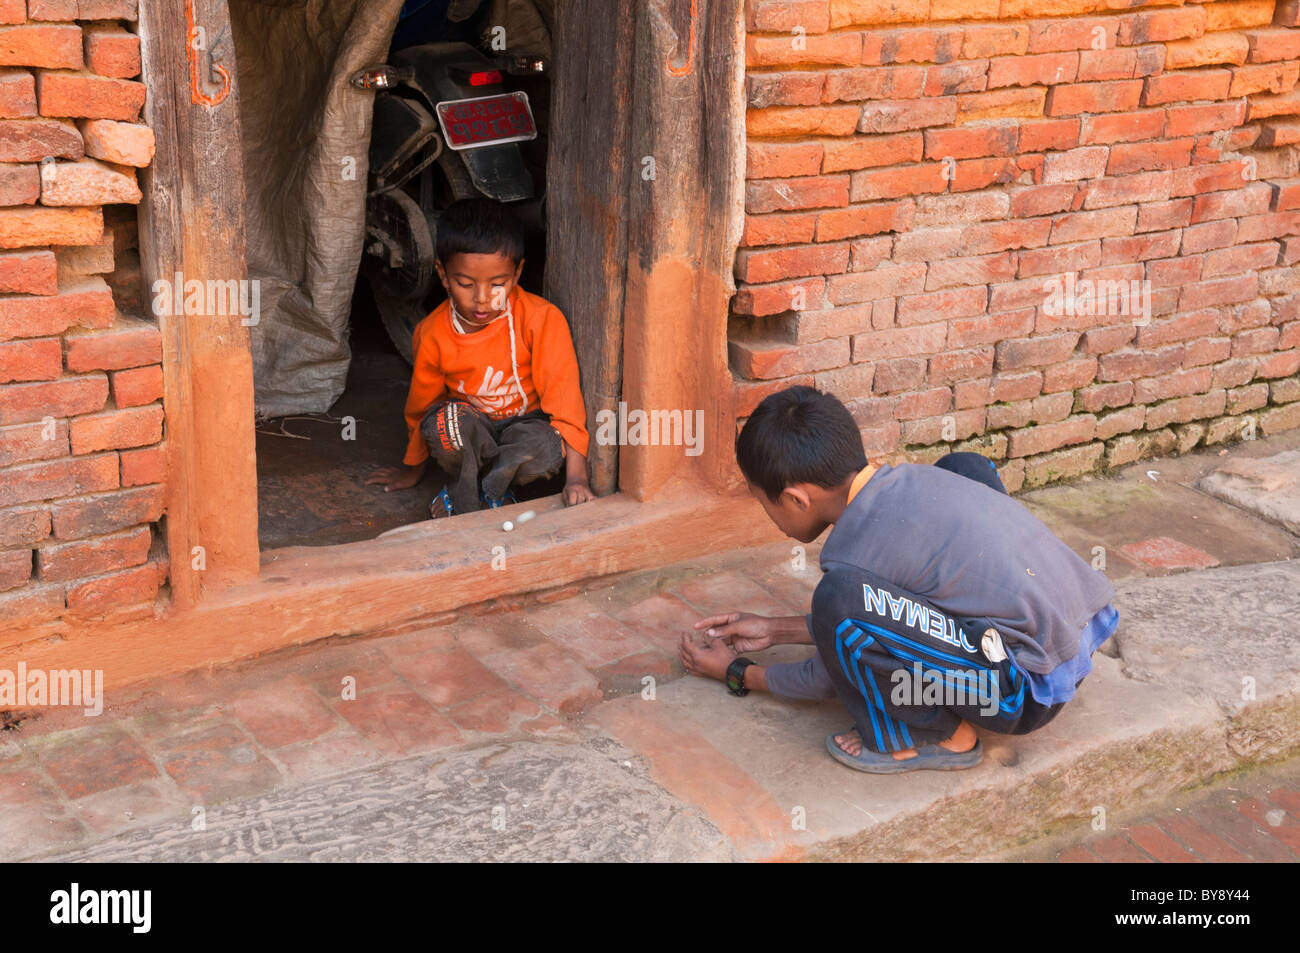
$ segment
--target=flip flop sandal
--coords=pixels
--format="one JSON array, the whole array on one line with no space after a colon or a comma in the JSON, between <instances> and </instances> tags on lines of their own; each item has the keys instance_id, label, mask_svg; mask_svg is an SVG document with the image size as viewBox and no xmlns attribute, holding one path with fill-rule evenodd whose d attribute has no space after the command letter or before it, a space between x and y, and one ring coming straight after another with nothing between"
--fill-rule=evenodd
<instances>
[{"instance_id":1,"label":"flip flop sandal","mask_svg":"<svg viewBox=\"0 0 1300 953\"><path fill-rule=\"evenodd\" d=\"M454 515L454 507L448 491L445 486L435 498L430 503L430 515L432 519L436 519L448 517Z\"/></svg>"},{"instance_id":2,"label":"flip flop sandal","mask_svg":"<svg viewBox=\"0 0 1300 953\"><path fill-rule=\"evenodd\" d=\"M982 744L978 739L975 746L967 752L952 752L936 744L925 745L918 748L918 754L913 758L901 760L896 759L889 753L879 753L868 750L864 745L858 756L854 757L843 750L836 742L836 734L829 734L826 739L827 750L835 760L853 769L867 773L880 774L894 774L922 770L959 770L974 767L980 763L983 755Z\"/></svg>"},{"instance_id":3,"label":"flip flop sandal","mask_svg":"<svg viewBox=\"0 0 1300 953\"><path fill-rule=\"evenodd\" d=\"M490 497L484 493L480 496L487 508L494 509L517 502L516 498L511 490L507 489L504 495L498 499Z\"/></svg>"}]
</instances>

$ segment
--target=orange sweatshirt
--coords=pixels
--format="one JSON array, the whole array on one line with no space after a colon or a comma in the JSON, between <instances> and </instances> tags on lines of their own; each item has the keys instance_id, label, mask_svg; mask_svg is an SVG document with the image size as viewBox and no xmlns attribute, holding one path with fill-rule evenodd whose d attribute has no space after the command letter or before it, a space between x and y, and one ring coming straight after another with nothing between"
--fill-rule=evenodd
<instances>
[{"instance_id":1,"label":"orange sweatshirt","mask_svg":"<svg viewBox=\"0 0 1300 953\"><path fill-rule=\"evenodd\" d=\"M409 438L404 464L414 466L429 458L428 449L419 427L430 406L441 397L458 397L494 419L504 419L525 412L512 366L509 324L504 314L484 330L462 335L452 327L450 302L443 302L415 327L413 340L414 366L405 412ZM540 409L551 415L551 423L568 445L585 456L589 441L576 357L567 321L561 311L546 300L516 287L510 297L515 339L515 367L530 411Z\"/></svg>"}]
</instances>

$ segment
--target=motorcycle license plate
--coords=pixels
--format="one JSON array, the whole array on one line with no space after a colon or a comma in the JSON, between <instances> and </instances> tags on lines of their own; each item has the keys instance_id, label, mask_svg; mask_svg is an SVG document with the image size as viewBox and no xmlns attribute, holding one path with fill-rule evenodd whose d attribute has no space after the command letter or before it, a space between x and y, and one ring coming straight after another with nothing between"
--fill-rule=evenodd
<instances>
[{"instance_id":1,"label":"motorcycle license plate","mask_svg":"<svg viewBox=\"0 0 1300 953\"><path fill-rule=\"evenodd\" d=\"M441 102L437 104L437 113L447 145L454 150L463 150L504 143L534 139L537 133L527 94L522 91L482 97Z\"/></svg>"}]
</instances>

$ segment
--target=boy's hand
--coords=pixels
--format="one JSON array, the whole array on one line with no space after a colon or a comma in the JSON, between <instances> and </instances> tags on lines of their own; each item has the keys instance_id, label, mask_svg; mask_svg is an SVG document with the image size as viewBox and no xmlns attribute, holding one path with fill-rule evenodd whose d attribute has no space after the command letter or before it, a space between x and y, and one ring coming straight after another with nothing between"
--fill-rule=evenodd
<instances>
[{"instance_id":1,"label":"boy's hand","mask_svg":"<svg viewBox=\"0 0 1300 953\"><path fill-rule=\"evenodd\" d=\"M579 504L595 499L595 495L592 491L587 481L585 480L567 482L563 491L563 499L566 506L571 506Z\"/></svg>"},{"instance_id":2,"label":"boy's hand","mask_svg":"<svg viewBox=\"0 0 1300 953\"><path fill-rule=\"evenodd\" d=\"M712 616L697 622L694 626L695 630L706 629L705 635L711 640L720 640L726 642L738 653L758 651L769 647L774 644L769 618L749 613L734 612L726 614Z\"/></svg>"},{"instance_id":3,"label":"boy's hand","mask_svg":"<svg viewBox=\"0 0 1300 953\"><path fill-rule=\"evenodd\" d=\"M738 654L721 641L708 640L702 645L698 643L689 635L683 635L679 642L679 657L686 671L695 675L724 681L727 669Z\"/></svg>"},{"instance_id":4,"label":"boy's hand","mask_svg":"<svg viewBox=\"0 0 1300 953\"><path fill-rule=\"evenodd\" d=\"M383 486L386 491L408 489L418 485L424 473L424 464L413 466L405 466L380 468L372 473L366 481L365 485L376 485Z\"/></svg>"}]
</instances>

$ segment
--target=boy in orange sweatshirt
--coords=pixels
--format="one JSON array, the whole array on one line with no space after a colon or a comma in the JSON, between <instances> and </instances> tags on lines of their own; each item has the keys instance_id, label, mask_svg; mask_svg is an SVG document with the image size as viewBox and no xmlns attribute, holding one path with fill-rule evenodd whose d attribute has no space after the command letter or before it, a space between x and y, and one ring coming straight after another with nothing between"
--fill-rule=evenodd
<instances>
[{"instance_id":1,"label":"boy in orange sweatshirt","mask_svg":"<svg viewBox=\"0 0 1300 953\"><path fill-rule=\"evenodd\" d=\"M450 480L430 505L435 518L513 501L508 488L565 473L564 503L570 506L594 498L587 479L586 458L589 440L575 352L565 316L549 302L517 287L523 264L524 239L523 228L506 206L484 198L455 202L438 218L436 269L449 297L416 326L413 339L414 369L405 411L409 440L402 466L378 469L366 482L389 490L411 488L419 482L431 457Z\"/></svg>"}]
</instances>

